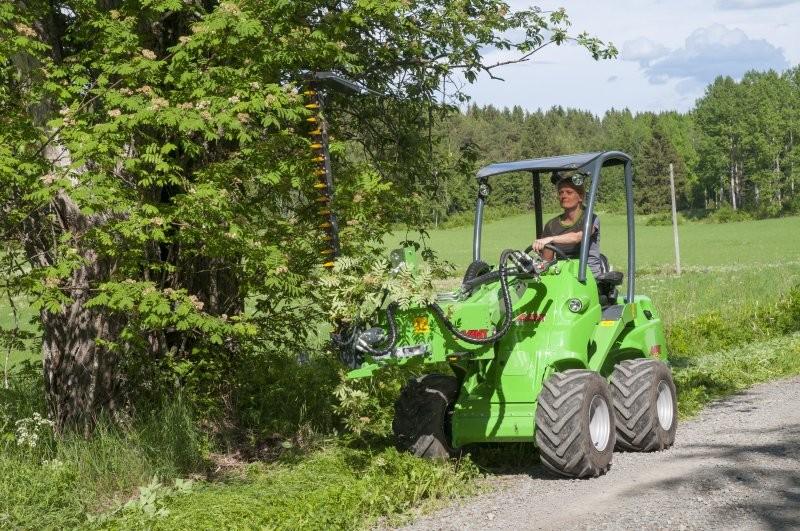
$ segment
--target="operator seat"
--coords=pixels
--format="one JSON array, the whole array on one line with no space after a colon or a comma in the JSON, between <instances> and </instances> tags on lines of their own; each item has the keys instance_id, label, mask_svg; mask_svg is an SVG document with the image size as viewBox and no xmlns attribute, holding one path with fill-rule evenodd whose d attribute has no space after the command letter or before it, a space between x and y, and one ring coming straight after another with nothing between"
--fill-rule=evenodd
<instances>
[{"instance_id":1,"label":"operator seat","mask_svg":"<svg viewBox=\"0 0 800 531\"><path fill-rule=\"evenodd\" d=\"M600 274L596 275L595 278L597 284L600 304L603 309L616 304L618 295L617 287L622 284L624 276L622 272L616 271L611 271L607 257L601 253L600 256L602 270Z\"/></svg>"}]
</instances>

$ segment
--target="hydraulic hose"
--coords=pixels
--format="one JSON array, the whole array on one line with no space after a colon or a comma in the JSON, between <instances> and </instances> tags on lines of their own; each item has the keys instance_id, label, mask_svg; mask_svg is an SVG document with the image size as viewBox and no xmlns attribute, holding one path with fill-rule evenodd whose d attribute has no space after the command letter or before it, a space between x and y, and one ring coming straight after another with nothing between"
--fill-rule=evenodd
<instances>
[{"instance_id":1,"label":"hydraulic hose","mask_svg":"<svg viewBox=\"0 0 800 531\"><path fill-rule=\"evenodd\" d=\"M459 330L448 320L440 306L436 303L430 304L429 307L441 320L447 330L459 339L467 343L478 345L484 345L494 343L505 335L508 331L513 320L511 315L513 310L508 284L508 271L506 266L509 256L515 251L511 249L506 249L501 253L499 268L499 277L503 302L505 313L503 322L495 334L489 337L480 339L471 337L464 334Z\"/></svg>"},{"instance_id":2,"label":"hydraulic hose","mask_svg":"<svg viewBox=\"0 0 800 531\"><path fill-rule=\"evenodd\" d=\"M358 345L358 349L375 357L379 357L384 356L393 352L396 346L398 337L397 332L397 326L395 314L397 307L397 303L393 302L388 305L386 312L388 325L389 329L389 335L387 339L388 343L386 347L381 349L376 349L365 342Z\"/></svg>"}]
</instances>

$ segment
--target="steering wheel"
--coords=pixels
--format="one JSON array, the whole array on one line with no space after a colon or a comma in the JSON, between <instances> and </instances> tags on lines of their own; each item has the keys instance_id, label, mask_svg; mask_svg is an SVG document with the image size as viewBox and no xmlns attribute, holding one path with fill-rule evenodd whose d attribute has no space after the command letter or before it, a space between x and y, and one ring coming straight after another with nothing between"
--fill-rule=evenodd
<instances>
[{"instance_id":1,"label":"steering wheel","mask_svg":"<svg viewBox=\"0 0 800 531\"><path fill-rule=\"evenodd\" d=\"M548 243L543 247L552 251L553 251L555 256L559 258L568 259L568 256L561 250L553 245ZM524 251L526 254L530 254L533 249L533 245L528 245Z\"/></svg>"}]
</instances>

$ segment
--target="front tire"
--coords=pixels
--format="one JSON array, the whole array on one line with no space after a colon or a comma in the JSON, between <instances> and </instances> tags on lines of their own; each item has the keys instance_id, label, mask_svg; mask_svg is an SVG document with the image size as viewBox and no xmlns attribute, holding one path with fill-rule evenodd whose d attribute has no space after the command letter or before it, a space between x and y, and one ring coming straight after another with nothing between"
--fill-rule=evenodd
<instances>
[{"instance_id":1,"label":"front tire","mask_svg":"<svg viewBox=\"0 0 800 531\"><path fill-rule=\"evenodd\" d=\"M626 360L616 365L611 380L611 386L616 416L617 440L617 448L624 450L645 452L665 450L674 444L677 425L677 411L676 390L669 367L658 359L642 359Z\"/></svg>"},{"instance_id":2,"label":"front tire","mask_svg":"<svg viewBox=\"0 0 800 531\"><path fill-rule=\"evenodd\" d=\"M615 441L614 416L611 396L606 381L597 373L585 370L568 370L555 373L546 381L539 396L536 414L536 440L542 464L559 475L576 478L597 477L607 472L610 468Z\"/></svg>"},{"instance_id":3,"label":"front tire","mask_svg":"<svg viewBox=\"0 0 800 531\"><path fill-rule=\"evenodd\" d=\"M451 445L450 417L453 405L458 397L459 385L455 377L438 374L428 374L409 381L395 403L395 414L392 425L398 451L407 451L418 457L441 459L446 459L456 454Z\"/></svg>"}]
</instances>

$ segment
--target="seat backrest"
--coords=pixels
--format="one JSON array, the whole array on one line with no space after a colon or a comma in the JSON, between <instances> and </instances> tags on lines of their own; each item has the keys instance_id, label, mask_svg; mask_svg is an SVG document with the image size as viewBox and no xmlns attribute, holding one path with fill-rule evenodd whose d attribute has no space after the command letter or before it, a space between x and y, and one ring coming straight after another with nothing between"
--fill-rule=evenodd
<instances>
[{"instance_id":1,"label":"seat backrest","mask_svg":"<svg viewBox=\"0 0 800 531\"><path fill-rule=\"evenodd\" d=\"M617 286L622 284L624 276L622 272L616 271L608 271L597 276L595 281L599 284L608 284L613 286Z\"/></svg>"}]
</instances>

